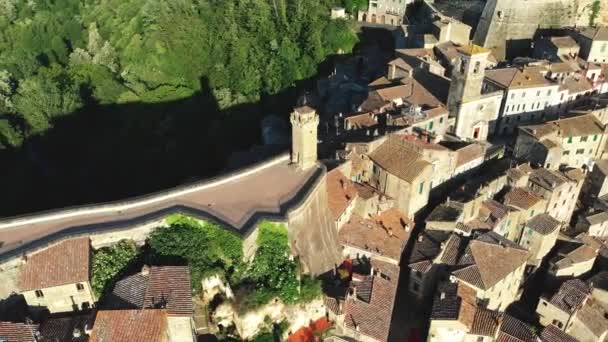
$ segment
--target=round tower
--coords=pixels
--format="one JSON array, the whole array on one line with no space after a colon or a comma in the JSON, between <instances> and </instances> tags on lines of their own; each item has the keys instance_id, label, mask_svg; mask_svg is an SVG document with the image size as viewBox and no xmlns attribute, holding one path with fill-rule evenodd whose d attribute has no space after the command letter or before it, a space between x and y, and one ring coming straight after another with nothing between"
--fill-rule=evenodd
<instances>
[{"instance_id":1,"label":"round tower","mask_svg":"<svg viewBox=\"0 0 608 342\"><path fill-rule=\"evenodd\" d=\"M305 170L315 165L317 161L317 129L319 122L319 118L316 112L313 108L306 106L295 108L291 115L290 119L292 126L292 140L291 163L297 165L299 169Z\"/></svg>"}]
</instances>

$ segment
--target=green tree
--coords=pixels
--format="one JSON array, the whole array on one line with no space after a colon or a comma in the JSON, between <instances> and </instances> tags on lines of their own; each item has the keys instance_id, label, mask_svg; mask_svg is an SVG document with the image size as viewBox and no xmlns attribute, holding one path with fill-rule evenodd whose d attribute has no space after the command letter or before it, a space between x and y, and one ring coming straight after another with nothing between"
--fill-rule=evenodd
<instances>
[{"instance_id":1,"label":"green tree","mask_svg":"<svg viewBox=\"0 0 608 342\"><path fill-rule=\"evenodd\" d=\"M132 240L123 240L118 243L110 247L102 248L94 252L92 260L92 270L91 285L95 293L98 298L112 289L114 284L138 254L138 250L135 244Z\"/></svg>"}]
</instances>

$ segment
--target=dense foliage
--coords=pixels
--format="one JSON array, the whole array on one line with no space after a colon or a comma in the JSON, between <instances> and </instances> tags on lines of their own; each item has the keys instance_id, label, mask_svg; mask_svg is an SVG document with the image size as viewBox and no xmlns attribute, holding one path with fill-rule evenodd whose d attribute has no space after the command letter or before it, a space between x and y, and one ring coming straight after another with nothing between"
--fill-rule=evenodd
<instances>
[{"instance_id":1,"label":"dense foliage","mask_svg":"<svg viewBox=\"0 0 608 342\"><path fill-rule=\"evenodd\" d=\"M599 12L601 8L601 5L600 0L595 0L591 5L590 9L589 22L589 26L593 26L595 25L595 21L599 15Z\"/></svg>"},{"instance_id":2,"label":"dense foliage","mask_svg":"<svg viewBox=\"0 0 608 342\"><path fill-rule=\"evenodd\" d=\"M168 219L170 227L155 230L148 240L153 256L170 257L178 257L184 259L189 264L192 282L195 289L200 289L202 279L211 274L220 274L231 279L238 276L243 271L242 258L243 260L242 240L235 234L222 227L183 216L173 216Z\"/></svg>"},{"instance_id":3,"label":"dense foliage","mask_svg":"<svg viewBox=\"0 0 608 342\"><path fill-rule=\"evenodd\" d=\"M103 294L111 290L115 282L120 279L122 274L135 259L138 253L137 247L133 241L127 240L123 240L113 246L102 248L94 252L92 260L92 272L91 283L93 290L98 298Z\"/></svg>"},{"instance_id":4,"label":"dense foliage","mask_svg":"<svg viewBox=\"0 0 608 342\"><path fill-rule=\"evenodd\" d=\"M357 41L351 22L329 19L330 8L340 0L106 0L0 0L0 161L3 165L0 187L13 200L1 209L15 215L19 209L38 210L50 206L114 199L174 185L194 176L207 175L218 172L230 151L249 146L260 139L257 125L261 116L270 112L286 113L295 100L292 90L295 82L314 76L321 61L340 51L349 52ZM37 194L53 194L53 198L31 195L35 188Z\"/></svg>"},{"instance_id":5,"label":"dense foliage","mask_svg":"<svg viewBox=\"0 0 608 342\"><path fill-rule=\"evenodd\" d=\"M321 293L321 286L318 280L308 277L304 277L300 281L300 272L297 260L291 257L288 240L287 228L281 224L274 224L270 222L263 222L258 226L257 249L255 256L250 266L244 283L254 284L255 289L249 294L244 304L245 310L266 304L271 300L278 297L285 303L290 304L301 302L308 302L318 297Z\"/></svg>"}]
</instances>

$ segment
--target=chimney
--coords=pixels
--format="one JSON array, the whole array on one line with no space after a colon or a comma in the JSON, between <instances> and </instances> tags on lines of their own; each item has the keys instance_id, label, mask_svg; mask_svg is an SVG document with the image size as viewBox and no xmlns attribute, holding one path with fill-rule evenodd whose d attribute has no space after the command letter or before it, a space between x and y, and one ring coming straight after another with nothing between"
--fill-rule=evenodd
<instances>
[{"instance_id":1,"label":"chimney","mask_svg":"<svg viewBox=\"0 0 608 342\"><path fill-rule=\"evenodd\" d=\"M148 265L143 265L141 271L141 275L146 276L148 276L150 272L150 266Z\"/></svg>"}]
</instances>

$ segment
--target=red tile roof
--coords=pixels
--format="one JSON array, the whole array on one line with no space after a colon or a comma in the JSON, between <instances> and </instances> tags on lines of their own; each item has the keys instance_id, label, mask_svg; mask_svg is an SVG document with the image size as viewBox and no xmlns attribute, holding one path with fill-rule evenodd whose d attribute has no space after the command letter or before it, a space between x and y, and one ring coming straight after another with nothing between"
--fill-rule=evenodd
<instances>
[{"instance_id":1,"label":"red tile roof","mask_svg":"<svg viewBox=\"0 0 608 342\"><path fill-rule=\"evenodd\" d=\"M167 309L167 313L171 316L192 316L193 312L191 285L189 270L187 266L153 266L149 272L150 277L144 300L144 307L153 307L160 304Z\"/></svg>"},{"instance_id":2,"label":"red tile roof","mask_svg":"<svg viewBox=\"0 0 608 342\"><path fill-rule=\"evenodd\" d=\"M534 193L524 188L517 187L509 191L505 196L504 204L508 206L513 206L525 210L530 208L543 199Z\"/></svg>"},{"instance_id":3,"label":"red tile roof","mask_svg":"<svg viewBox=\"0 0 608 342\"><path fill-rule=\"evenodd\" d=\"M19 278L19 286L22 291L26 291L52 287L62 285L89 281L90 275L90 242L88 237L66 240L34 254L28 257L26 264L22 266Z\"/></svg>"},{"instance_id":4,"label":"red tile roof","mask_svg":"<svg viewBox=\"0 0 608 342\"><path fill-rule=\"evenodd\" d=\"M380 262L374 260L374 270L380 269L380 273L393 275L390 279L377 275L373 277L373 286L371 289L371 295L369 303L352 297L348 298L345 302L344 309L345 316L344 320L346 327L353 330L358 330L362 334L380 341L386 341L388 337L396 293L397 287L399 270L398 266Z\"/></svg>"},{"instance_id":5,"label":"red tile roof","mask_svg":"<svg viewBox=\"0 0 608 342\"><path fill-rule=\"evenodd\" d=\"M0 339L6 338L8 342L36 342L35 335L38 330L38 325L33 324L29 324L8 322L0 322Z\"/></svg>"},{"instance_id":6,"label":"red tile roof","mask_svg":"<svg viewBox=\"0 0 608 342\"><path fill-rule=\"evenodd\" d=\"M369 156L375 163L395 176L408 182L411 182L419 176L426 168L430 168L431 164L422 158L422 155L409 146L398 137L392 136L379 147Z\"/></svg>"},{"instance_id":7,"label":"red tile roof","mask_svg":"<svg viewBox=\"0 0 608 342\"><path fill-rule=\"evenodd\" d=\"M160 309L147 309L143 310L124 310L98 311L90 337L89 342L162 342L167 330L167 311Z\"/></svg>"}]
</instances>

